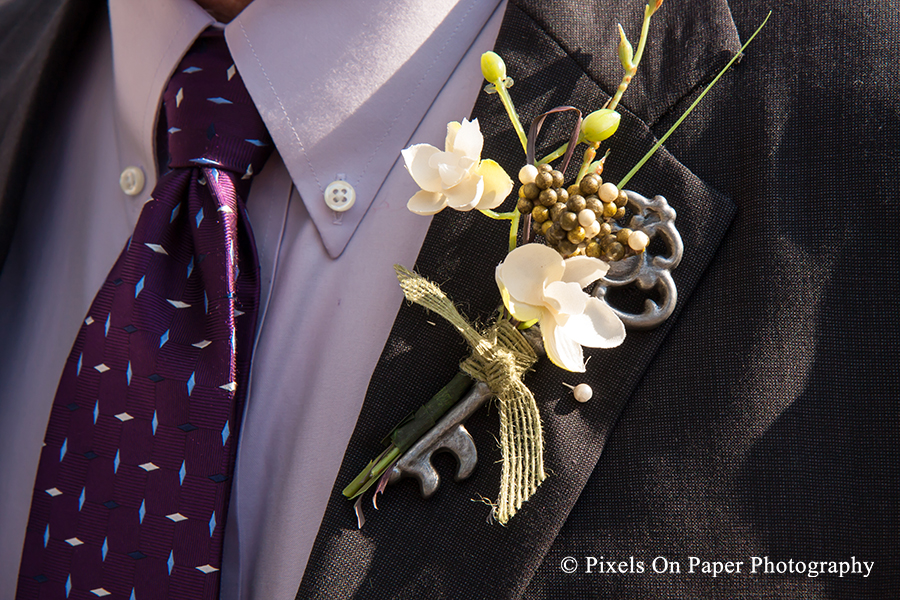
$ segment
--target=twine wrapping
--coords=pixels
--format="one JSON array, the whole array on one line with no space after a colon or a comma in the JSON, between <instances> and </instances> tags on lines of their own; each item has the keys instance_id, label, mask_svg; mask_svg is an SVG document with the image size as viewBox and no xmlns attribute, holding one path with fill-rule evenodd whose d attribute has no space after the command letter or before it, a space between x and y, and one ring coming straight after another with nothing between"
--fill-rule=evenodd
<instances>
[{"instance_id":1,"label":"twine wrapping","mask_svg":"<svg viewBox=\"0 0 900 600\"><path fill-rule=\"evenodd\" d=\"M493 507L493 513L498 522L505 524L530 497L546 477L543 466L543 441L540 415L534 396L521 379L525 373L538 360L535 351L523 336L509 321L500 319L484 333L479 332L462 317L453 304L437 285L399 265L394 266L402 289L407 299L439 315L456 328L472 349L471 355L461 363L460 369L474 378L486 382L499 401L500 427L500 444L502 455L502 469L499 496Z\"/></svg>"}]
</instances>

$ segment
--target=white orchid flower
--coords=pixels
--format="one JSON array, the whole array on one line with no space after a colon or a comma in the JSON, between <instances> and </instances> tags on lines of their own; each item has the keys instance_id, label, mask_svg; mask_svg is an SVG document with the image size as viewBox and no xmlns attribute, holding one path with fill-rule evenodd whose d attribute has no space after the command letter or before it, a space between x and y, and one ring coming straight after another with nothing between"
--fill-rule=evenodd
<instances>
[{"instance_id":1,"label":"white orchid flower","mask_svg":"<svg viewBox=\"0 0 900 600\"><path fill-rule=\"evenodd\" d=\"M585 367L582 346L598 348L611 348L621 344L625 336L624 325L612 309L599 300L586 294L582 289L606 274L609 265L599 259L582 256L563 259L558 252L544 245L533 243L515 248L496 269L495 275L505 306L516 319L523 322L539 320L545 349L552 362L563 369L575 372L585 372Z\"/></svg>"},{"instance_id":2,"label":"white orchid flower","mask_svg":"<svg viewBox=\"0 0 900 600\"><path fill-rule=\"evenodd\" d=\"M407 169L415 181L422 189L407 202L409 210L420 215L434 215L447 206L460 211L492 209L500 205L512 190L513 182L501 166L493 160L480 158L483 144L483 139L477 119L470 121L464 119L462 123L452 122L448 124L444 152L428 144L417 144L403 150L402 155Z\"/></svg>"}]
</instances>

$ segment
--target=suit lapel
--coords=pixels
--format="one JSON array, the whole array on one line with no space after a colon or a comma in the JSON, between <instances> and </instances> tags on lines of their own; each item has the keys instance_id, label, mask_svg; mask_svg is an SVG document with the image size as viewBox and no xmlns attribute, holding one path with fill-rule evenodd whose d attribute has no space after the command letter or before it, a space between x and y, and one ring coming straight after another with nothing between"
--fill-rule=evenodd
<instances>
[{"instance_id":1,"label":"suit lapel","mask_svg":"<svg viewBox=\"0 0 900 600\"><path fill-rule=\"evenodd\" d=\"M66 62L83 30L97 10L106 4L95 0L24 0L5 4L0 11L0 31L4 32L0 47L4 58L0 65L0 81L2 92L0 99L0 270L4 262L9 249L17 220L20 200L41 134L46 115L54 99L57 85L63 78Z\"/></svg>"},{"instance_id":2,"label":"suit lapel","mask_svg":"<svg viewBox=\"0 0 900 600\"><path fill-rule=\"evenodd\" d=\"M419 598L428 594L446 597L516 598L522 593L582 490L625 403L716 250L735 210L730 201L703 183L662 148L627 186L647 196L663 194L678 211L677 225L686 244L685 258L674 274L680 295L676 314L654 332L630 332L620 348L591 352L586 375L564 372L543 359L526 378L540 405L544 427L547 480L506 527L486 523L489 508L471 500L496 497L500 473L496 409L481 410L467 422L481 456L474 476L458 485L448 476L434 497L424 502L412 480L390 487L363 530L357 530L352 505L339 492L377 451L387 429L428 398L452 377L467 350L457 334L449 327L415 306L403 305L377 367L296 598L390 597ZM536 2L510 3L496 47L516 81L512 94L525 120L553 106L570 104L588 111L600 106L619 83L620 67L613 63L616 40L609 15L624 15L629 9L617 7L598 13L557 3L543 10ZM622 121L605 175L615 182L657 141L649 126L713 75L740 46L725 3L698 1L694 14L690 6L654 22L653 37L666 43L652 45L639 81L667 73L670 86L654 80L630 92L651 97L624 103ZM487 323L500 301L492 273L505 254L506 226L477 214L446 211L435 217L416 264L416 270L439 284L470 320ZM483 156L499 161L512 175L523 164L522 152L496 97L481 95L473 112L487 136ZM594 400L577 406L562 383L587 383L594 389ZM561 124L547 129L544 139L556 142L565 137ZM443 476L452 473L452 459L437 462ZM639 25L639 17L629 14L625 22L633 32ZM693 54L683 55L682 36L691 39ZM704 19L718 25L703 28Z\"/></svg>"}]
</instances>

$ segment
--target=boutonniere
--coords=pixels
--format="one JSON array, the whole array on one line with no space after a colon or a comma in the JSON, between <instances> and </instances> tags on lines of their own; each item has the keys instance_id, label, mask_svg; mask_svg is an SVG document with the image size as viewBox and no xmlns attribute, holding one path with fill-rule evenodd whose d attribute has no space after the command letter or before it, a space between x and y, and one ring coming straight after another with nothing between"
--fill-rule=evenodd
<instances>
[{"instance_id":1,"label":"boutonniere","mask_svg":"<svg viewBox=\"0 0 900 600\"><path fill-rule=\"evenodd\" d=\"M437 475L430 463L430 454L438 448L450 449L460 462L458 478L467 476L474 466L474 444L461 422L491 397L497 398L502 466L499 496L490 503L494 519L506 525L547 476L543 464L544 447L539 402L522 379L542 354L559 368L574 372L585 372L584 348L612 348L624 342L627 325L646 328L657 325L674 311L675 289L670 272L679 262L683 247L674 225L675 213L661 196L651 200L625 189L627 183L686 117L756 36L763 24L654 147L617 183L602 180L605 160L614 160L619 102L634 77L646 47L650 21L663 0L653 0L646 8L636 51L619 25L618 55L624 71L621 83L606 105L583 117L580 109L568 106L553 108L533 118L526 134L509 92L512 82L502 58L491 51L482 56L481 69L488 84L484 90L498 96L517 134L525 156L519 172L516 207L508 212L495 212L517 186L500 164L482 155L483 137L477 120L449 123L443 149L417 143L402 151L403 163L420 189L408 201L409 211L429 216L448 208L460 211L477 210L492 219L509 222L509 254L494 270L499 302L496 318L485 330L474 327L459 314L453 302L436 284L400 266L394 266L405 297L446 319L468 343L472 353L460 364L460 373L437 394L385 436L386 447L342 492L355 503L360 528L364 521L361 509L362 494L374 486L373 504L389 482L408 474L418 478L426 497L437 488ZM605 302L606 288L633 282L660 286L660 304L655 303L643 314L625 314ZM563 111L575 112L577 122L568 140L545 157L535 156L535 141L546 117ZM566 180L569 163L580 148L581 164L574 179ZM648 247L656 237L667 247L667 256L651 256ZM576 401L590 400L591 389L583 384L572 389ZM599 159L598 154L604 143L609 146Z\"/></svg>"}]
</instances>

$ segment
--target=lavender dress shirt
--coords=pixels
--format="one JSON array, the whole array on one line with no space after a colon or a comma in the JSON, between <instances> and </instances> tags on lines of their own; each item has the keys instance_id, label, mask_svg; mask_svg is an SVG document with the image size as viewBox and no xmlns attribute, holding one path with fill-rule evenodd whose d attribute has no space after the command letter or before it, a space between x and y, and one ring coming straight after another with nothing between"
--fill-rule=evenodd
<instances>
[{"instance_id":1,"label":"lavender dress shirt","mask_svg":"<svg viewBox=\"0 0 900 600\"><path fill-rule=\"evenodd\" d=\"M482 83L478 57L493 46L505 3L497 0L446 0L424 3L409 0L335 0L316 3L256 0L224 30L233 57L278 149L255 179L248 205L261 261L262 299L259 330L226 531L222 599L293 599L371 375L402 298L391 265L413 263L430 220L407 212L406 201L417 189L398 158L401 148L418 141L442 146L447 122L467 116ZM38 162L30 180L20 226L0 281L0 492L0 598L13 596L36 466L58 378L83 315L128 236L156 181L156 120L165 83L194 38L215 21L190 0L112 0L108 22L98 23L74 63ZM339 217L324 204L323 189L340 174L356 188L357 203ZM127 167L138 167L145 180L136 196L125 194L119 180Z\"/></svg>"}]
</instances>

